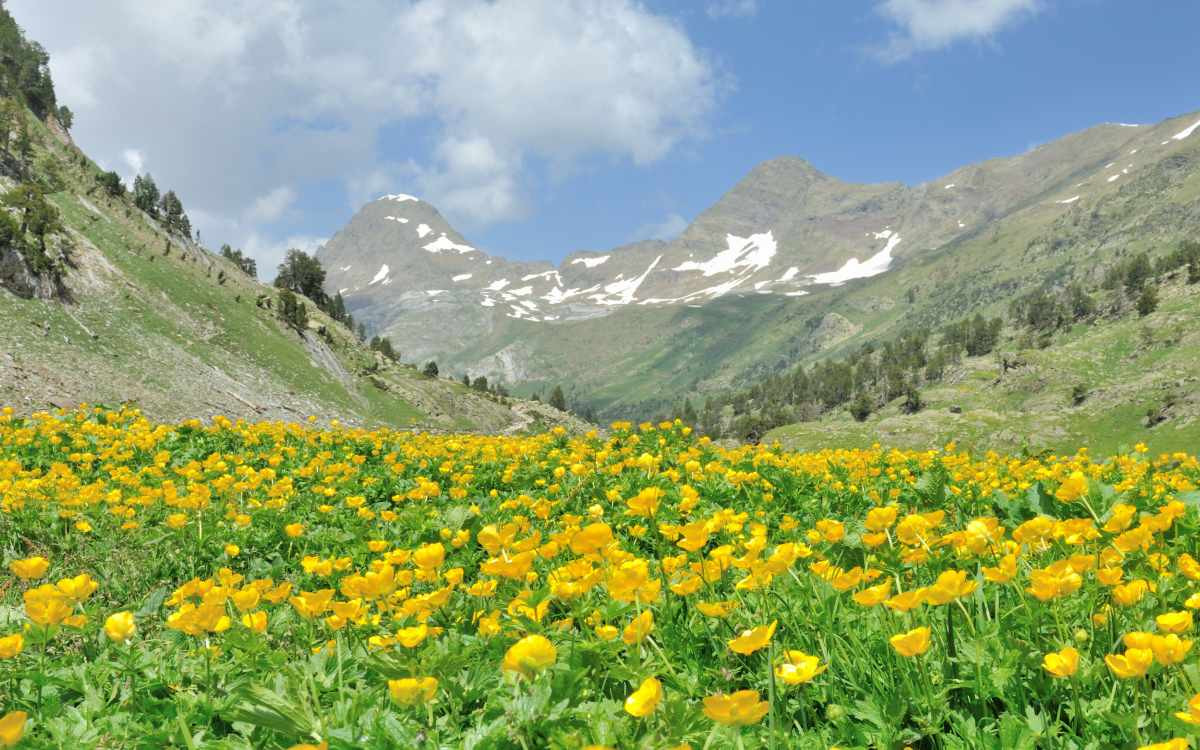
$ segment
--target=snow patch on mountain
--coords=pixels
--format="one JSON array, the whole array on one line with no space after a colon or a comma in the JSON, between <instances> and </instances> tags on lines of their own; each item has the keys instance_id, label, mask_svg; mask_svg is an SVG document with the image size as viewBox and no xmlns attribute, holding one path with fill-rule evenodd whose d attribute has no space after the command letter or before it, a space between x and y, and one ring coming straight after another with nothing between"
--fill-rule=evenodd
<instances>
[{"instance_id":1,"label":"snow patch on mountain","mask_svg":"<svg viewBox=\"0 0 1200 750\"><path fill-rule=\"evenodd\" d=\"M660 254L640 276L625 280L621 278L603 286L603 293L593 295L589 298L601 305L626 305L636 301L636 292L645 279L655 268L662 258Z\"/></svg>"},{"instance_id":2,"label":"snow patch on mountain","mask_svg":"<svg viewBox=\"0 0 1200 750\"><path fill-rule=\"evenodd\" d=\"M463 244L458 244L449 239L444 233L436 240L422 247L427 251L433 253L439 253L443 251L455 251L462 254L476 251L476 248Z\"/></svg>"},{"instance_id":3,"label":"snow patch on mountain","mask_svg":"<svg viewBox=\"0 0 1200 750\"><path fill-rule=\"evenodd\" d=\"M473 274L469 273L456 275L451 278L452 281L457 283L472 278Z\"/></svg>"},{"instance_id":4,"label":"snow patch on mountain","mask_svg":"<svg viewBox=\"0 0 1200 750\"><path fill-rule=\"evenodd\" d=\"M423 238L432 232L432 228L428 225L424 223L420 223L416 230L418 238Z\"/></svg>"},{"instance_id":5,"label":"snow patch on mountain","mask_svg":"<svg viewBox=\"0 0 1200 750\"><path fill-rule=\"evenodd\" d=\"M368 286L375 284L386 279L390 271L388 264L383 264L373 279L368 284Z\"/></svg>"},{"instance_id":6,"label":"snow patch on mountain","mask_svg":"<svg viewBox=\"0 0 1200 750\"><path fill-rule=\"evenodd\" d=\"M741 269L760 270L768 265L776 253L778 247L771 231L742 238L731 234L726 235L727 248L706 262L685 261L671 270L678 271L700 271L706 278L721 273L733 272Z\"/></svg>"},{"instance_id":7,"label":"snow patch on mountain","mask_svg":"<svg viewBox=\"0 0 1200 750\"><path fill-rule=\"evenodd\" d=\"M901 240L900 234L885 230L887 234L887 242L884 248L864 262L860 262L857 258L852 258L836 271L809 275L814 284L839 285L853 279L866 278L880 274L888 270L893 259L891 253ZM882 238L883 233L877 233L875 237Z\"/></svg>"},{"instance_id":8,"label":"snow patch on mountain","mask_svg":"<svg viewBox=\"0 0 1200 750\"><path fill-rule=\"evenodd\" d=\"M581 264L590 269L600 265L607 261L611 257L608 255L591 258L578 258L571 261L571 264Z\"/></svg>"},{"instance_id":9,"label":"snow patch on mountain","mask_svg":"<svg viewBox=\"0 0 1200 750\"><path fill-rule=\"evenodd\" d=\"M1081 195L1076 195L1069 198L1061 200L1056 201L1056 203L1061 204L1070 204L1075 202L1080 199Z\"/></svg>"},{"instance_id":10,"label":"snow patch on mountain","mask_svg":"<svg viewBox=\"0 0 1200 750\"><path fill-rule=\"evenodd\" d=\"M1171 137L1174 140L1180 141L1187 138L1200 127L1200 121L1198 121Z\"/></svg>"},{"instance_id":11,"label":"snow patch on mountain","mask_svg":"<svg viewBox=\"0 0 1200 750\"><path fill-rule=\"evenodd\" d=\"M786 282L790 281L798 275L799 271L799 267L792 266L777 280L780 282Z\"/></svg>"},{"instance_id":12,"label":"snow patch on mountain","mask_svg":"<svg viewBox=\"0 0 1200 750\"><path fill-rule=\"evenodd\" d=\"M485 288L490 291L499 291L507 286L509 283L508 279L502 278L494 282Z\"/></svg>"},{"instance_id":13,"label":"snow patch on mountain","mask_svg":"<svg viewBox=\"0 0 1200 750\"><path fill-rule=\"evenodd\" d=\"M546 279L554 278L557 286L562 286L563 282L557 270L551 270L546 272L530 274L522 277L520 281L528 281L539 278Z\"/></svg>"},{"instance_id":14,"label":"snow patch on mountain","mask_svg":"<svg viewBox=\"0 0 1200 750\"><path fill-rule=\"evenodd\" d=\"M398 202L413 201L419 202L420 199L414 196L406 194L389 194L381 197L379 200L389 200Z\"/></svg>"}]
</instances>

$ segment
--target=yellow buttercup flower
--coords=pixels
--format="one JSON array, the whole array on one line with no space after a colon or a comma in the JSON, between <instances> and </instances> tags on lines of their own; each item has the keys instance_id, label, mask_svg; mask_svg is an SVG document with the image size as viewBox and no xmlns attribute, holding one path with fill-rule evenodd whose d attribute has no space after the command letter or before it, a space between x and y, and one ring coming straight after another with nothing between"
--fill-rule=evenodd
<instances>
[{"instance_id":1,"label":"yellow buttercup flower","mask_svg":"<svg viewBox=\"0 0 1200 750\"><path fill-rule=\"evenodd\" d=\"M1173 738L1173 739L1163 742L1140 746L1137 750L1187 750L1190 746L1190 742L1184 738Z\"/></svg>"},{"instance_id":2,"label":"yellow buttercup flower","mask_svg":"<svg viewBox=\"0 0 1200 750\"><path fill-rule=\"evenodd\" d=\"M663 698L663 690L660 682L655 677L647 677L638 688L625 699L624 710L631 715L639 718L647 716L653 712L661 702Z\"/></svg>"},{"instance_id":3,"label":"yellow buttercup flower","mask_svg":"<svg viewBox=\"0 0 1200 750\"><path fill-rule=\"evenodd\" d=\"M1200 725L1200 692L1189 699L1186 710L1174 714L1176 718L1193 725Z\"/></svg>"},{"instance_id":4,"label":"yellow buttercup flower","mask_svg":"<svg viewBox=\"0 0 1200 750\"><path fill-rule=\"evenodd\" d=\"M393 701L400 705L407 706L426 703L432 700L437 692L438 680L430 676L425 677L388 680L389 693Z\"/></svg>"},{"instance_id":5,"label":"yellow buttercup flower","mask_svg":"<svg viewBox=\"0 0 1200 750\"><path fill-rule=\"evenodd\" d=\"M1071 677L1076 673L1079 663L1079 653L1075 648L1067 646L1060 651L1045 654L1043 661L1043 668L1054 677L1062 678Z\"/></svg>"},{"instance_id":6,"label":"yellow buttercup flower","mask_svg":"<svg viewBox=\"0 0 1200 750\"><path fill-rule=\"evenodd\" d=\"M29 558L14 560L9 563L9 568L13 574L22 579L27 580L37 579L45 575L49 567L49 560L41 556L34 556Z\"/></svg>"},{"instance_id":7,"label":"yellow buttercup flower","mask_svg":"<svg viewBox=\"0 0 1200 750\"><path fill-rule=\"evenodd\" d=\"M1120 679L1132 679L1139 678L1145 675L1153 663L1154 655L1149 648L1127 648L1124 654L1111 654L1105 657L1106 663L1113 674Z\"/></svg>"},{"instance_id":8,"label":"yellow buttercup flower","mask_svg":"<svg viewBox=\"0 0 1200 750\"><path fill-rule=\"evenodd\" d=\"M757 723L766 715L769 709L769 703L761 700L758 692L754 690L744 690L729 694L719 694L703 698L703 713L713 721L730 726L742 726Z\"/></svg>"},{"instance_id":9,"label":"yellow buttercup flower","mask_svg":"<svg viewBox=\"0 0 1200 750\"><path fill-rule=\"evenodd\" d=\"M736 653L748 655L766 647L769 643L776 629L777 621L773 621L769 624L742 631L739 636L728 641L728 647Z\"/></svg>"},{"instance_id":10,"label":"yellow buttercup flower","mask_svg":"<svg viewBox=\"0 0 1200 750\"><path fill-rule=\"evenodd\" d=\"M901 634L891 636L889 642L893 649L903 657L912 657L924 654L929 649L931 632L929 627L922 626Z\"/></svg>"},{"instance_id":11,"label":"yellow buttercup flower","mask_svg":"<svg viewBox=\"0 0 1200 750\"><path fill-rule=\"evenodd\" d=\"M807 654L799 650L788 650L784 652L785 661L781 664L776 666L775 673L778 678L788 685L797 685L809 682L824 672L828 666L820 663L819 657Z\"/></svg>"},{"instance_id":12,"label":"yellow buttercup flower","mask_svg":"<svg viewBox=\"0 0 1200 750\"><path fill-rule=\"evenodd\" d=\"M120 643L128 642L136 633L137 629L133 614L127 610L111 614L104 623L104 631L109 640Z\"/></svg>"},{"instance_id":13,"label":"yellow buttercup flower","mask_svg":"<svg viewBox=\"0 0 1200 750\"><path fill-rule=\"evenodd\" d=\"M649 610L644 610L641 614L633 618L622 632L622 640L627 644L631 645L642 642L653 630L654 626L653 613Z\"/></svg>"},{"instance_id":14,"label":"yellow buttercup flower","mask_svg":"<svg viewBox=\"0 0 1200 750\"><path fill-rule=\"evenodd\" d=\"M1067 479L1062 482L1055 493L1055 497L1061 501L1066 502L1071 502L1087 494L1089 488L1087 479L1081 471L1073 471Z\"/></svg>"},{"instance_id":15,"label":"yellow buttercup flower","mask_svg":"<svg viewBox=\"0 0 1200 750\"><path fill-rule=\"evenodd\" d=\"M1193 617L1191 612L1187 611L1178 611L1176 612L1170 612L1158 615L1155 619L1156 624L1159 630L1165 633L1185 633L1193 627Z\"/></svg>"},{"instance_id":16,"label":"yellow buttercup flower","mask_svg":"<svg viewBox=\"0 0 1200 750\"><path fill-rule=\"evenodd\" d=\"M523 676L528 677L553 665L557 657L557 650L553 644L543 636L534 634L524 637L507 650L502 663L502 670L515 672Z\"/></svg>"},{"instance_id":17,"label":"yellow buttercup flower","mask_svg":"<svg viewBox=\"0 0 1200 750\"><path fill-rule=\"evenodd\" d=\"M22 634L18 632L0 638L0 659L7 659L12 658L21 653L24 647L24 638Z\"/></svg>"},{"instance_id":18,"label":"yellow buttercup flower","mask_svg":"<svg viewBox=\"0 0 1200 750\"><path fill-rule=\"evenodd\" d=\"M28 714L23 711L11 711L0 717L0 747L13 747L22 739L28 719Z\"/></svg>"}]
</instances>

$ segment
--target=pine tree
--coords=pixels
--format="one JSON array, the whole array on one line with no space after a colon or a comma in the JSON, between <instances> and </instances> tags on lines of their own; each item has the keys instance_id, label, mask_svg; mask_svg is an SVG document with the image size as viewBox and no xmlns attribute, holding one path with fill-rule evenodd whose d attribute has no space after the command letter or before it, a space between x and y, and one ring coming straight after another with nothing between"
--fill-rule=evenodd
<instances>
[{"instance_id":1,"label":"pine tree","mask_svg":"<svg viewBox=\"0 0 1200 750\"><path fill-rule=\"evenodd\" d=\"M439 377L439 369L435 361L428 361L423 369L423 373L426 377L433 378Z\"/></svg>"},{"instance_id":2,"label":"pine tree","mask_svg":"<svg viewBox=\"0 0 1200 750\"><path fill-rule=\"evenodd\" d=\"M552 392L548 402L550 406L561 411L567 411L567 405L564 393L560 385L556 385Z\"/></svg>"},{"instance_id":3,"label":"pine tree","mask_svg":"<svg viewBox=\"0 0 1200 750\"><path fill-rule=\"evenodd\" d=\"M151 175L136 175L133 186L133 200L135 206L150 215L157 218L160 198L159 191Z\"/></svg>"},{"instance_id":4,"label":"pine tree","mask_svg":"<svg viewBox=\"0 0 1200 750\"><path fill-rule=\"evenodd\" d=\"M1136 303L1136 308L1140 316L1144 317L1154 312L1158 305L1158 298L1157 285L1146 282L1142 287Z\"/></svg>"}]
</instances>

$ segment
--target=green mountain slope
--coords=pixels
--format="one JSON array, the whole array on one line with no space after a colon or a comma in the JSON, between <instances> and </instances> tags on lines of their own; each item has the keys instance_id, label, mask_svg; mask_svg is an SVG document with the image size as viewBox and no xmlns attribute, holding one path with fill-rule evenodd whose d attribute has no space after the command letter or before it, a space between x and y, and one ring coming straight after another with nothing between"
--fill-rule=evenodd
<instances>
[{"instance_id":1,"label":"green mountain slope","mask_svg":"<svg viewBox=\"0 0 1200 750\"><path fill-rule=\"evenodd\" d=\"M297 419L312 414L353 423L489 431L565 421L566 416L540 405L489 397L447 380L424 378L415 369L385 361L309 303L311 326L302 334L284 325L267 305L277 292L245 275L232 263L177 235L169 235L125 198L112 198L97 185L99 170L67 138L24 110L33 142L32 169L20 174L8 161L0 182L6 190L20 180L36 180L46 185L49 201L58 209L64 229L56 239L67 266L63 300L25 299L0 288L0 402L27 411L84 401L114 403L132 400L157 419L175 419L216 414L259 419Z\"/></svg>"},{"instance_id":2,"label":"green mountain slope","mask_svg":"<svg viewBox=\"0 0 1200 750\"><path fill-rule=\"evenodd\" d=\"M942 381L922 388L923 410L905 415L900 398L859 423L843 408L814 421L791 424L769 431L764 439L795 448L818 448L833 444L850 447L879 443L890 447L923 449L953 440L965 447L979 449L1072 452L1083 445L1100 456L1144 442L1157 452L1194 450L1200 442L1200 284L1187 284L1180 274L1161 285L1159 309L1144 318L1135 313L1092 324L1078 324L1057 335L1046 348L1021 347L1020 336L1011 336L991 355L968 358L948 369Z\"/></svg>"}]
</instances>

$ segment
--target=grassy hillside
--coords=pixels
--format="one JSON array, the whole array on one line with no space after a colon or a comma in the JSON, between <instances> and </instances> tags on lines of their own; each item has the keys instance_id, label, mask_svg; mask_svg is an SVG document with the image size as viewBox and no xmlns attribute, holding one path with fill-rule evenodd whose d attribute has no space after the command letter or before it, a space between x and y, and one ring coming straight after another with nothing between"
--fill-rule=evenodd
<instances>
[{"instance_id":1,"label":"grassy hillside","mask_svg":"<svg viewBox=\"0 0 1200 750\"><path fill-rule=\"evenodd\" d=\"M450 381L421 377L414 368L387 362L363 346L350 332L308 304L312 325L302 334L284 325L266 304L275 291L245 275L232 263L183 238L167 234L125 198L112 198L95 182L99 169L72 144L27 113L34 142L34 177L44 184L65 228L62 239L68 264L66 300L23 299L0 289L0 402L28 411L82 401L116 403L133 400L156 419L174 419L220 413L262 419L294 419L310 414L361 424L497 431L534 422L555 423L566 418L546 407L523 404L521 410ZM10 188L18 177L12 170L0 180Z\"/></svg>"},{"instance_id":2,"label":"grassy hillside","mask_svg":"<svg viewBox=\"0 0 1200 750\"><path fill-rule=\"evenodd\" d=\"M1200 442L1200 285L1187 285L1181 274L1162 285L1159 309L1144 318L1132 313L1116 319L1078 325L1057 335L1045 349L1021 348L1015 335L989 356L968 358L948 371L943 381L920 391L926 407L916 414L903 414L900 399L859 423L843 408L817 421L788 425L769 432L765 438L792 448L814 448L832 445L855 447L878 443L891 447L922 449L954 441L967 448L1018 451L1071 453L1081 445L1102 456L1144 442L1157 452L1194 450ZM1001 363L1005 360L1018 365L1006 371Z\"/></svg>"}]
</instances>

